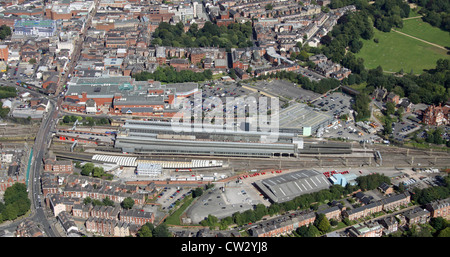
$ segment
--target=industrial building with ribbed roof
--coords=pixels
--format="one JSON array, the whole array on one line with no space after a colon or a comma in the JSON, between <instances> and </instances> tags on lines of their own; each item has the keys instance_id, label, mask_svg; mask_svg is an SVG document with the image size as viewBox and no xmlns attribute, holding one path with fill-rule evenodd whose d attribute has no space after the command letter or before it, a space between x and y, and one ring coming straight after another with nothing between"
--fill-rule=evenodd
<instances>
[{"instance_id":1,"label":"industrial building with ribbed roof","mask_svg":"<svg viewBox=\"0 0 450 257\"><path fill-rule=\"evenodd\" d=\"M266 196L273 202L279 203L289 201L303 194L315 192L328 188L332 185L323 174L315 170L300 170L269 178L255 182L255 186Z\"/></svg>"}]
</instances>

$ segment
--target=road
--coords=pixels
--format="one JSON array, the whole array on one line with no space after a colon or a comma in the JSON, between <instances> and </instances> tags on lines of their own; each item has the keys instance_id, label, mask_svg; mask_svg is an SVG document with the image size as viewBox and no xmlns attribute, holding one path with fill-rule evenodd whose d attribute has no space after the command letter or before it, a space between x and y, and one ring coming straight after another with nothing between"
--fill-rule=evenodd
<instances>
[{"instance_id":1,"label":"road","mask_svg":"<svg viewBox=\"0 0 450 257\"><path fill-rule=\"evenodd\" d=\"M68 75L72 74L76 61L78 58L81 51L82 45L87 30L90 26L92 22L92 18L95 14L98 7L99 1L96 0L94 9L88 18L85 26L81 32L79 39L76 43L75 49L70 62L66 73L60 79L55 95L56 103L54 101L50 101L52 105L51 109L42 121L41 126L38 132L33 149L33 156L30 174L30 181L32 181L32 185L30 189L32 205L35 211L32 219L37 223L43 225L46 236L51 237L61 236L50 224L40 203L45 198L41 196L40 181L40 173L43 163L43 159L51 139L51 131L55 128L58 117L60 106L62 102L62 97L57 97L62 90L62 87L68 79Z\"/></svg>"},{"instance_id":2,"label":"road","mask_svg":"<svg viewBox=\"0 0 450 257\"><path fill-rule=\"evenodd\" d=\"M41 193L40 186L40 173L43 163L42 161L46 151L49 141L51 138L51 130L55 127L58 113L57 108L52 101L51 109L42 121L41 126L36 136L35 145L34 143L32 160L30 172L30 181L32 181L30 189L31 196L32 206L35 211L32 219L37 223L43 225L43 228L47 236L52 237L59 236L53 230L44 212L44 208L41 208L41 199L44 200L44 198Z\"/></svg>"},{"instance_id":3,"label":"road","mask_svg":"<svg viewBox=\"0 0 450 257\"><path fill-rule=\"evenodd\" d=\"M69 77L68 76L72 74L76 65L76 63L79 58L83 44L84 39L85 41L87 29L91 27L93 17L94 17L97 11L99 4L100 0L94 0L95 5L91 13L89 13L85 25L81 31L79 36L75 43L74 51L73 51L71 56L69 60L70 61L65 70L61 72L60 77L57 84L57 88L55 94L58 97L59 93L63 91L63 87L66 83Z\"/></svg>"},{"instance_id":4,"label":"road","mask_svg":"<svg viewBox=\"0 0 450 257\"><path fill-rule=\"evenodd\" d=\"M76 41L75 49L72 55L71 61L68 66L64 75L60 74L60 78L56 92L55 97L49 98L51 106L48 112L43 118L33 146L33 151L29 177L30 179L29 190L29 194L31 202L31 215L28 217L39 225L43 229L47 237L59 237L61 236L53 226L53 222L49 222L45 210L41 205L43 205L44 198L41 191L40 174L43 164L43 159L51 139L51 131L55 128L59 113L61 104L63 99L58 95L62 90L62 86L67 82L68 75L72 73L82 48L82 44L86 34L87 29L91 26L92 18L95 14L100 0L95 0L95 6L92 13L89 14L86 24L80 34L79 40ZM16 230L17 225L22 221L17 219L17 221L0 226L2 230L6 229L11 232Z\"/></svg>"}]
</instances>

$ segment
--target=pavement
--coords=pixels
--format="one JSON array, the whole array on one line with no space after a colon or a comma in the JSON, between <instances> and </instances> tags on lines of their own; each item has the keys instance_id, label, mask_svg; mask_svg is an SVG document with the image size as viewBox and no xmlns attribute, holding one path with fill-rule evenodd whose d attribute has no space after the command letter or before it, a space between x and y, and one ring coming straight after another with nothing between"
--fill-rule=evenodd
<instances>
[{"instance_id":1,"label":"pavement","mask_svg":"<svg viewBox=\"0 0 450 257\"><path fill-rule=\"evenodd\" d=\"M63 98L55 98L50 100L51 106L49 111L42 120L40 128L37 134L33 148L33 153L30 172L30 176L29 180L33 182L29 187L29 193L31 201L31 213L30 218L40 225L47 237L58 237L62 236L57 226L53 226L57 223L52 215L47 213L40 205L39 202L44 197L41 197L40 180L38 179L40 176L40 172L42 168L42 160L47 149L48 144L51 139L51 130L55 127L62 99ZM71 67L73 70L74 61L72 61L68 72L65 74L65 78L61 79L57 92L59 92L69 73ZM88 24L85 28L84 32L80 33L82 38L89 25L90 20L91 22L92 15L90 15L88 19ZM79 42L76 47L76 52L81 50L81 42ZM94 14L98 6L99 1L97 0L94 10ZM8 232L11 229L15 231L15 227L8 226ZM37 178L36 183L34 183L34 178Z\"/></svg>"}]
</instances>

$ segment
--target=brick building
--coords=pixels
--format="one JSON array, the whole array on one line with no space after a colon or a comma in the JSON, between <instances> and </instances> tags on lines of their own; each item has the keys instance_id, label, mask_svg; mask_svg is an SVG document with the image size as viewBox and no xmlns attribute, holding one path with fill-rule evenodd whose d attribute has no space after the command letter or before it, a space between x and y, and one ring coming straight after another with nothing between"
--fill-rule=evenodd
<instances>
[{"instance_id":1,"label":"brick building","mask_svg":"<svg viewBox=\"0 0 450 257\"><path fill-rule=\"evenodd\" d=\"M0 61L4 61L6 62L8 61L9 53L8 46L6 45L0 45Z\"/></svg>"},{"instance_id":2,"label":"brick building","mask_svg":"<svg viewBox=\"0 0 450 257\"><path fill-rule=\"evenodd\" d=\"M174 59L170 59L170 66L175 68L178 71L188 69L190 64L189 65L189 60L185 59L181 59L175 58Z\"/></svg>"},{"instance_id":3,"label":"brick building","mask_svg":"<svg viewBox=\"0 0 450 257\"><path fill-rule=\"evenodd\" d=\"M62 160L58 161L56 160L56 156L51 156L47 158L44 158L44 171L48 172L63 173L69 174L73 172L73 168L74 169L72 160Z\"/></svg>"},{"instance_id":4,"label":"brick building","mask_svg":"<svg viewBox=\"0 0 450 257\"><path fill-rule=\"evenodd\" d=\"M137 232L140 227L137 224L107 219L94 217L90 217L85 221L86 230L89 232L102 235L102 236L106 236L123 237L136 235Z\"/></svg>"},{"instance_id":5,"label":"brick building","mask_svg":"<svg viewBox=\"0 0 450 257\"><path fill-rule=\"evenodd\" d=\"M44 198L51 194L57 194L58 192L58 181L57 177L53 174L49 173L43 173L41 176L41 186Z\"/></svg>"},{"instance_id":6,"label":"brick building","mask_svg":"<svg viewBox=\"0 0 450 257\"><path fill-rule=\"evenodd\" d=\"M18 226L15 233L16 237L44 237L43 232L38 226L35 222L30 219L25 219L27 220L22 221Z\"/></svg>"},{"instance_id":7,"label":"brick building","mask_svg":"<svg viewBox=\"0 0 450 257\"><path fill-rule=\"evenodd\" d=\"M89 205L81 204L75 204L72 209L72 214L74 217L88 219L90 216L91 209L94 207L90 204Z\"/></svg>"},{"instance_id":8,"label":"brick building","mask_svg":"<svg viewBox=\"0 0 450 257\"><path fill-rule=\"evenodd\" d=\"M442 200L441 200L430 203L426 205L426 209L430 212L430 216L433 218L440 217L446 218L444 219L449 219L450 213L450 198Z\"/></svg>"},{"instance_id":9,"label":"brick building","mask_svg":"<svg viewBox=\"0 0 450 257\"><path fill-rule=\"evenodd\" d=\"M449 119L448 115L450 110L450 106L446 105L444 106L438 105L440 106L436 106L432 105L428 106L426 110L424 110L423 115L423 123L429 125L433 125L437 126L450 124L449 123Z\"/></svg>"},{"instance_id":10,"label":"brick building","mask_svg":"<svg viewBox=\"0 0 450 257\"><path fill-rule=\"evenodd\" d=\"M283 216L278 219L272 219L258 224L258 226L249 230L250 234L254 237L275 237L287 234L291 232L299 227L303 226L307 226L315 221L316 217L315 212L307 212L309 213L302 212L298 212L292 214Z\"/></svg>"},{"instance_id":11,"label":"brick building","mask_svg":"<svg viewBox=\"0 0 450 257\"><path fill-rule=\"evenodd\" d=\"M119 216L119 220L123 222L134 223L141 226L148 222L149 223L153 223L155 218L154 213L150 212L146 212L142 210L135 209L131 209L129 210L124 210L120 212Z\"/></svg>"},{"instance_id":12,"label":"brick building","mask_svg":"<svg viewBox=\"0 0 450 257\"><path fill-rule=\"evenodd\" d=\"M428 222L430 218L430 212L427 210L420 207L417 207L415 208L402 213L406 220L409 226L416 224L423 224Z\"/></svg>"},{"instance_id":13,"label":"brick building","mask_svg":"<svg viewBox=\"0 0 450 257\"><path fill-rule=\"evenodd\" d=\"M353 226L348 230L349 234L349 236L354 237L381 237L384 229L382 225L376 222L366 222L368 223L363 223L357 224Z\"/></svg>"},{"instance_id":14,"label":"brick building","mask_svg":"<svg viewBox=\"0 0 450 257\"><path fill-rule=\"evenodd\" d=\"M346 217L350 220L354 220L365 217L374 213L381 212L383 209L383 205L381 201L377 201L377 202L372 203L350 210L346 210L342 211L342 217Z\"/></svg>"},{"instance_id":15,"label":"brick building","mask_svg":"<svg viewBox=\"0 0 450 257\"><path fill-rule=\"evenodd\" d=\"M118 220L118 217L120 209L118 206L114 207L110 206L95 206L91 209L90 214L90 216L100 218L114 220Z\"/></svg>"},{"instance_id":16,"label":"brick building","mask_svg":"<svg viewBox=\"0 0 450 257\"><path fill-rule=\"evenodd\" d=\"M316 212L319 214L324 214L325 216L328 220L333 219L338 221L341 220L341 209L337 206L333 206L333 207L320 211Z\"/></svg>"},{"instance_id":17,"label":"brick building","mask_svg":"<svg viewBox=\"0 0 450 257\"><path fill-rule=\"evenodd\" d=\"M381 200L383 204L383 210L386 211L393 210L402 206L407 206L410 202L410 194L407 192L405 192L405 193L392 196Z\"/></svg>"},{"instance_id":18,"label":"brick building","mask_svg":"<svg viewBox=\"0 0 450 257\"><path fill-rule=\"evenodd\" d=\"M78 202L78 199L74 199L68 198L64 196L61 194L53 194L51 195L50 195L46 198L47 200L48 205L52 210L56 218L61 212L65 211L69 213L71 212L74 205L74 204Z\"/></svg>"}]
</instances>

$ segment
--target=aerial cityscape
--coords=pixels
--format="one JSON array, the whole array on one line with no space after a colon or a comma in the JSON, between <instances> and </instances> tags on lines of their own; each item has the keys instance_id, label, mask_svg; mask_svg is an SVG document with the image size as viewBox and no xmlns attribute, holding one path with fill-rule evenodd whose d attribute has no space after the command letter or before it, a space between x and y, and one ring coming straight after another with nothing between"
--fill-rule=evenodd
<instances>
[{"instance_id":1,"label":"aerial cityscape","mask_svg":"<svg viewBox=\"0 0 450 257\"><path fill-rule=\"evenodd\" d=\"M175 238L220 237L247 239L275 237L403 237L450 237L450 1L440 0L127 0L0 0L0 237L171 237ZM197 245L187 242L177 247L184 252L244 251L241 245ZM259 241L249 250L259 253L270 249L270 243Z\"/></svg>"}]
</instances>

